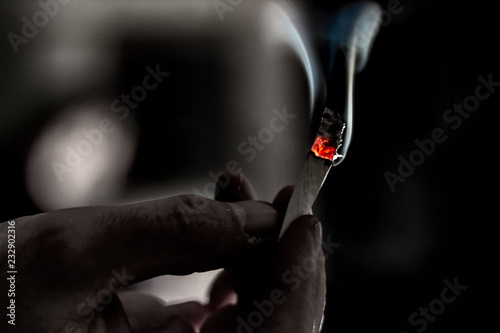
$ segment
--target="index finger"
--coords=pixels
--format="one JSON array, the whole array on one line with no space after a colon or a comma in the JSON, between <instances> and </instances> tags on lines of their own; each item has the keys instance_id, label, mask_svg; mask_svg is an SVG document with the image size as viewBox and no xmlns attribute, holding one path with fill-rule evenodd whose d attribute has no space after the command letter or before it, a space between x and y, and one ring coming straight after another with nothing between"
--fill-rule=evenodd
<instances>
[{"instance_id":1,"label":"index finger","mask_svg":"<svg viewBox=\"0 0 500 333\"><path fill-rule=\"evenodd\" d=\"M134 282L165 274L184 274L224 267L237 260L239 255L252 250L267 236L276 234L279 223L278 213L269 203L255 201L246 201L233 203L219 202L193 195L182 195L163 199L120 206L77 208L57 211L37 217L38 238L36 243L57 258L59 266L67 265L71 267L78 263L78 268L69 272L66 278L80 280L82 270L86 276L109 278L109 271L124 269L129 276L134 276Z\"/></svg>"}]
</instances>

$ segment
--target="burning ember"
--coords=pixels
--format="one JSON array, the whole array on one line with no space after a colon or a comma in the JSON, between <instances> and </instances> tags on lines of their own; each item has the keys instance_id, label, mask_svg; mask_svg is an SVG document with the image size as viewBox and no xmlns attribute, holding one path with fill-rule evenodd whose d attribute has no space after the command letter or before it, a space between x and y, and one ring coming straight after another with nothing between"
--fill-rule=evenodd
<instances>
[{"instance_id":1,"label":"burning ember","mask_svg":"<svg viewBox=\"0 0 500 333\"><path fill-rule=\"evenodd\" d=\"M343 141L343 136L346 125L338 113L338 112L325 108L321 121L321 123L315 140L312 146L311 150L316 156L329 161L333 161L335 156Z\"/></svg>"},{"instance_id":2,"label":"burning ember","mask_svg":"<svg viewBox=\"0 0 500 333\"><path fill-rule=\"evenodd\" d=\"M312 152L318 157L329 160L329 161L333 161L333 160L336 150L334 143L331 137L317 136L315 140L311 149Z\"/></svg>"}]
</instances>

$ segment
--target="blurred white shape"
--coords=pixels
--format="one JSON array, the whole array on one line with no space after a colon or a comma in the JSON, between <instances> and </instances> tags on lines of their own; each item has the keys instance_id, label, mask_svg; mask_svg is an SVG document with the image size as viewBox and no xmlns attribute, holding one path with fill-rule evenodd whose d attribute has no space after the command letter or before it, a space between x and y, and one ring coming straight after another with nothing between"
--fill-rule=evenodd
<instances>
[{"instance_id":1,"label":"blurred white shape","mask_svg":"<svg viewBox=\"0 0 500 333\"><path fill-rule=\"evenodd\" d=\"M42 209L46 211L70 207L89 205L99 203L108 199L118 191L130 166L135 150L135 132L115 117L104 104L90 104L77 106L65 110L44 129L33 145L27 159L26 168L27 188L34 202Z\"/></svg>"},{"instance_id":2,"label":"blurred white shape","mask_svg":"<svg viewBox=\"0 0 500 333\"><path fill-rule=\"evenodd\" d=\"M129 288L132 290L138 290L153 294L165 300L168 304L172 304L194 300L205 304L209 302L209 294L215 278L224 270L221 269L205 272L192 274L184 276L175 276L171 275L159 277L135 284Z\"/></svg>"}]
</instances>

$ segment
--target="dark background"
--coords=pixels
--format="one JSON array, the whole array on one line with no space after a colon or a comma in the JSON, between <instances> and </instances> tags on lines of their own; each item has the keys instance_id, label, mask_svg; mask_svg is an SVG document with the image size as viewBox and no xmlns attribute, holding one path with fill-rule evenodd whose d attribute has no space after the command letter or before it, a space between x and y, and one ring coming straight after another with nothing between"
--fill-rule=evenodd
<instances>
[{"instance_id":1,"label":"dark background","mask_svg":"<svg viewBox=\"0 0 500 333\"><path fill-rule=\"evenodd\" d=\"M336 202L320 213L328 234L341 245L333 254L328 263L329 281L325 332L403 331L416 332L422 325L409 325L409 316L440 296L446 279L452 282L456 276L460 285L467 285L467 289L426 327L425 332L441 332L498 330L499 290L494 286L497 279L497 220L499 139L497 126L500 97L498 90L480 104L479 108L454 131L443 119L444 112L474 93L480 75L486 77L492 73L493 80L500 81L500 69L498 62L500 51L498 20L493 6L482 2L463 1L451 2L415 1L400 1L403 8L380 32L374 45L368 67L357 77L354 137L348 158L330 174L321 195L322 203ZM413 141L428 139L435 128L443 128L448 137L403 183L397 183L392 193L383 175L387 171L397 174L400 154L406 159L417 147ZM321 2L320 8L328 8L328 2ZM386 10L387 2L378 2Z\"/></svg>"},{"instance_id":2,"label":"dark background","mask_svg":"<svg viewBox=\"0 0 500 333\"><path fill-rule=\"evenodd\" d=\"M404 9L381 28L366 69L356 77L354 135L348 158L331 172L316 204L316 212L324 224L324 237L340 245L327 260L328 286L325 332L363 332L367 331L416 332L421 326L411 326L408 317L440 296L446 279L452 283L455 278L468 288L426 327L426 332L499 330L500 291L497 285L497 238L498 160L500 141L498 134L499 88L455 130L442 120L444 112L474 93L480 75L486 78L491 74L494 81L500 81L500 53L498 13L493 2L462 1L446 3L438 1L408 0L400 2ZM1 84L5 108L0 113L1 128L16 126L16 135L1 133L1 200L0 221L39 212L24 188L24 159L41 121L49 121L42 113L34 113L30 121L14 122L10 99L23 99L22 95L9 95L8 91L21 74L15 71L19 58L13 55L8 40L4 38L2 44ZM434 128L444 128L448 137L403 183L397 183L393 193L383 175L387 171L397 173L400 155L406 158L417 148L413 140L429 139ZM141 152L130 175L129 185L153 183L164 175L161 165L148 162L148 152ZM319 28L342 2L318 1L307 3L312 25ZM153 45L137 47L141 41L129 41L132 45L123 44L123 63L154 63L155 59L145 59L137 52ZM203 78L216 76L216 72L203 75L186 67L184 77L200 76L192 90L200 91L214 83ZM115 91L124 91L142 75L143 65L137 65L137 69L121 79ZM7 4L5 9L1 24L4 37L16 18L10 18ZM200 97L206 105L225 98L208 88L205 96ZM175 91L175 85L161 87L173 95L190 92ZM50 109L51 103L41 98L36 108ZM189 115L179 115L178 123L189 122ZM206 59L209 68L217 66L217 59ZM317 40L318 53L324 51L322 41ZM380 1L381 8L387 9L387 1ZM323 107L320 99L317 103L317 112ZM143 123L154 128L155 123ZM146 136L140 140L155 140ZM172 178L177 170L172 167Z\"/></svg>"}]
</instances>

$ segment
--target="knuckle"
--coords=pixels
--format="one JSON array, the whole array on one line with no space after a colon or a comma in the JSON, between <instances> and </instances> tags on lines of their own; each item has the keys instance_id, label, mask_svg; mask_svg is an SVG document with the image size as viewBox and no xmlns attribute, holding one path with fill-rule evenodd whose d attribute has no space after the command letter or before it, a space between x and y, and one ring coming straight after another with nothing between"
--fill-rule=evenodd
<instances>
[{"instance_id":1,"label":"knuckle","mask_svg":"<svg viewBox=\"0 0 500 333\"><path fill-rule=\"evenodd\" d=\"M187 253L198 254L191 260L204 261L204 257L222 249L232 248L236 248L241 241L242 234L237 217L229 204L215 201L196 195L182 195L177 197L174 206L175 222L174 229L176 248L185 250Z\"/></svg>"},{"instance_id":2,"label":"knuckle","mask_svg":"<svg viewBox=\"0 0 500 333\"><path fill-rule=\"evenodd\" d=\"M179 238L184 242L192 246L202 245L216 236L225 229L227 224L230 222L227 216L228 214L221 209L219 205L211 204L213 201L203 197L189 194L190 195L182 195L177 197L178 202L174 206L174 214Z\"/></svg>"}]
</instances>

